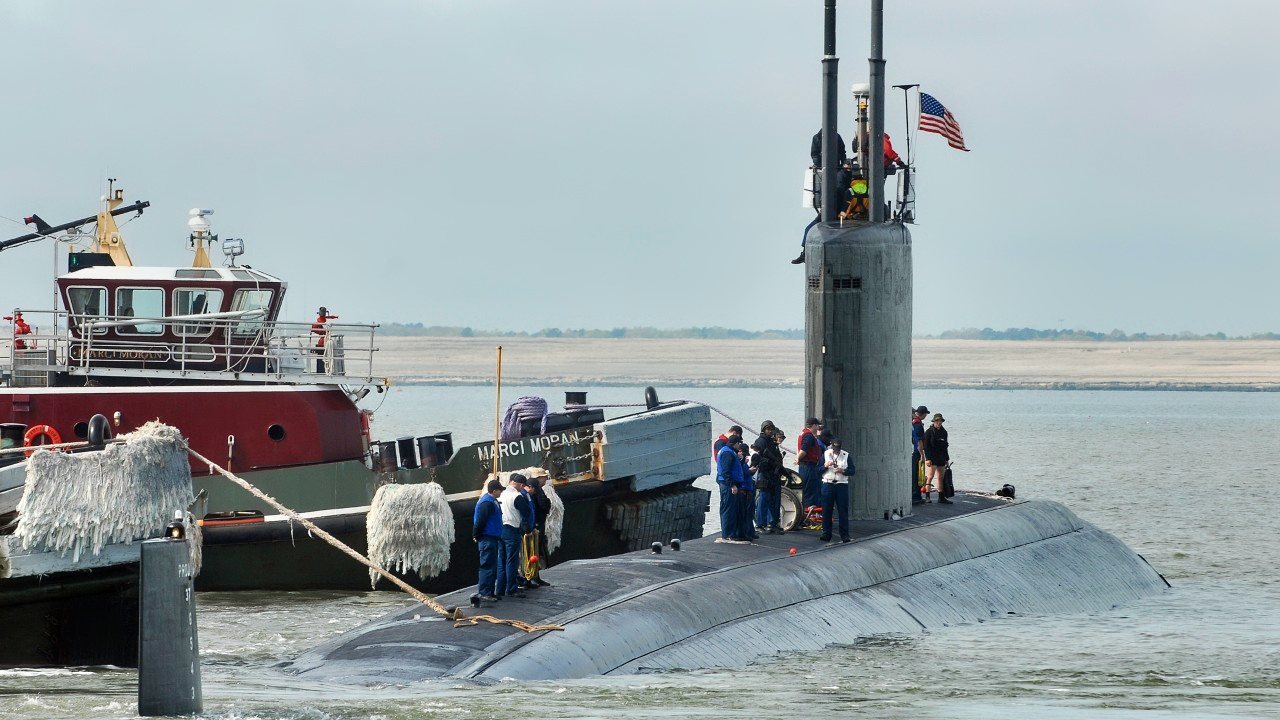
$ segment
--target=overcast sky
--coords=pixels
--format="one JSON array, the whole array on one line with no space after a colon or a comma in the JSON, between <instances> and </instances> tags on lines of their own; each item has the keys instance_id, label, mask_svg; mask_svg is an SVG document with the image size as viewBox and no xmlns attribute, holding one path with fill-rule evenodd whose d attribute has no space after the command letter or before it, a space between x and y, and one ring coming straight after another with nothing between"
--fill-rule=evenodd
<instances>
[{"instance_id":1,"label":"overcast sky","mask_svg":"<svg viewBox=\"0 0 1280 720\"><path fill-rule=\"evenodd\" d=\"M803 327L802 270L789 264L812 212L799 206L809 141L820 120L821 0L532 1L89 3L7 1L0 5L0 70L7 103L0 120L0 214L16 220L35 211L51 223L91 214L108 176L153 207L125 229L135 263L186 264L187 210L211 206L216 231L247 240L246 262L290 282L289 315L301 321L321 303L346 320L401 321L494 328L728 325L754 329ZM1273 295L1280 261L1272 215L1279 189L1276 142L1279 2L888 0L885 20L889 84L917 82L953 110L973 152L954 151L936 134L916 137L920 224L914 227L915 333L977 325L1246 333L1279 330ZM48 306L52 249L40 243L0 253L0 306ZM847 88L867 75L869 1L840 1L841 127L850 128L853 108ZM903 152L902 95L892 91L886 125ZM24 233L19 225L0 219L0 239Z\"/></svg>"}]
</instances>

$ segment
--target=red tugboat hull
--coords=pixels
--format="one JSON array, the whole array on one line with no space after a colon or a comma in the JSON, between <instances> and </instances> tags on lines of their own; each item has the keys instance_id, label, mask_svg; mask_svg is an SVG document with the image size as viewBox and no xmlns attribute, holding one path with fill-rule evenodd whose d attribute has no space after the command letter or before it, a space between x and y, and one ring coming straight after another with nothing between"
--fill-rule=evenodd
<instances>
[{"instance_id":1,"label":"red tugboat hull","mask_svg":"<svg viewBox=\"0 0 1280 720\"><path fill-rule=\"evenodd\" d=\"M317 385L186 385L163 387L135 386L94 387L0 388L0 422L51 426L65 442L85 439L88 419L99 413L113 421L113 434L127 433L154 419L178 428L198 452L238 472L353 460L360 461L364 456L360 411L340 387ZM209 475L209 469L192 463L194 476Z\"/></svg>"}]
</instances>

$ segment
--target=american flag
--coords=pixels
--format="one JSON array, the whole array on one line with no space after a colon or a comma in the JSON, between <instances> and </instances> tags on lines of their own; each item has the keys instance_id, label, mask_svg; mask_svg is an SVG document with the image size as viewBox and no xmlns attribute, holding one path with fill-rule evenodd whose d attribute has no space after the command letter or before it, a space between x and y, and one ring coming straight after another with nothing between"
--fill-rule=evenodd
<instances>
[{"instance_id":1,"label":"american flag","mask_svg":"<svg viewBox=\"0 0 1280 720\"><path fill-rule=\"evenodd\" d=\"M920 103L919 130L936 133L945 137L951 147L962 150L967 152L961 128L951 113L934 97L926 93L920 92Z\"/></svg>"}]
</instances>

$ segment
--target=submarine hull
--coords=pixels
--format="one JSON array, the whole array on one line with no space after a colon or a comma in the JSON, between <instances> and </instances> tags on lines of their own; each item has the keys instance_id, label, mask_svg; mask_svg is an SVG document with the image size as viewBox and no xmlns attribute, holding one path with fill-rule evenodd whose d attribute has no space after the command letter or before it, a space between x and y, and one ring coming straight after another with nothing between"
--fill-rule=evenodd
<instances>
[{"instance_id":1,"label":"submarine hull","mask_svg":"<svg viewBox=\"0 0 1280 720\"><path fill-rule=\"evenodd\" d=\"M776 652L807 651L887 633L902 634L1014 616L1106 611L1168 588L1162 576L1122 542L1053 501L1007 501L990 495L960 494L954 507L924 506L914 517L898 521L855 521L855 543L830 545L805 532L766 536L751 545L720 544L707 537L685 543L681 551L647 552L562 564L543 573L554 586L529 593L526 599L507 599L480 612L531 623L557 624L562 630L528 633L486 623L458 628L416 604L323 644L279 669L312 680L363 685L401 684L441 678L487 681L502 679L562 679L663 670L737 666ZM444 604L467 607L468 590L439 597ZM803 633L778 631L798 626L809 628Z\"/></svg>"}]
</instances>

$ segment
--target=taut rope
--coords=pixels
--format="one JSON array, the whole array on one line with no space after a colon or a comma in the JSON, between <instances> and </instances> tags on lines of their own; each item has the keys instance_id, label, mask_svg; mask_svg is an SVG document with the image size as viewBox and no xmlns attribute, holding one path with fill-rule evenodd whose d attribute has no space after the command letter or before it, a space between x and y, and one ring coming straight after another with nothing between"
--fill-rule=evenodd
<instances>
[{"instance_id":1,"label":"taut rope","mask_svg":"<svg viewBox=\"0 0 1280 720\"><path fill-rule=\"evenodd\" d=\"M520 621L498 618L488 615L465 616L460 608L447 608L432 598L416 589L401 579L357 552L310 521L277 501L248 482L203 456L188 445L186 449L190 455L253 495L268 504L282 514L304 526L308 531L385 578L415 599L441 616L455 621L455 627L471 626L483 622L510 626L526 632L564 630L560 625L534 625Z\"/></svg>"}]
</instances>

